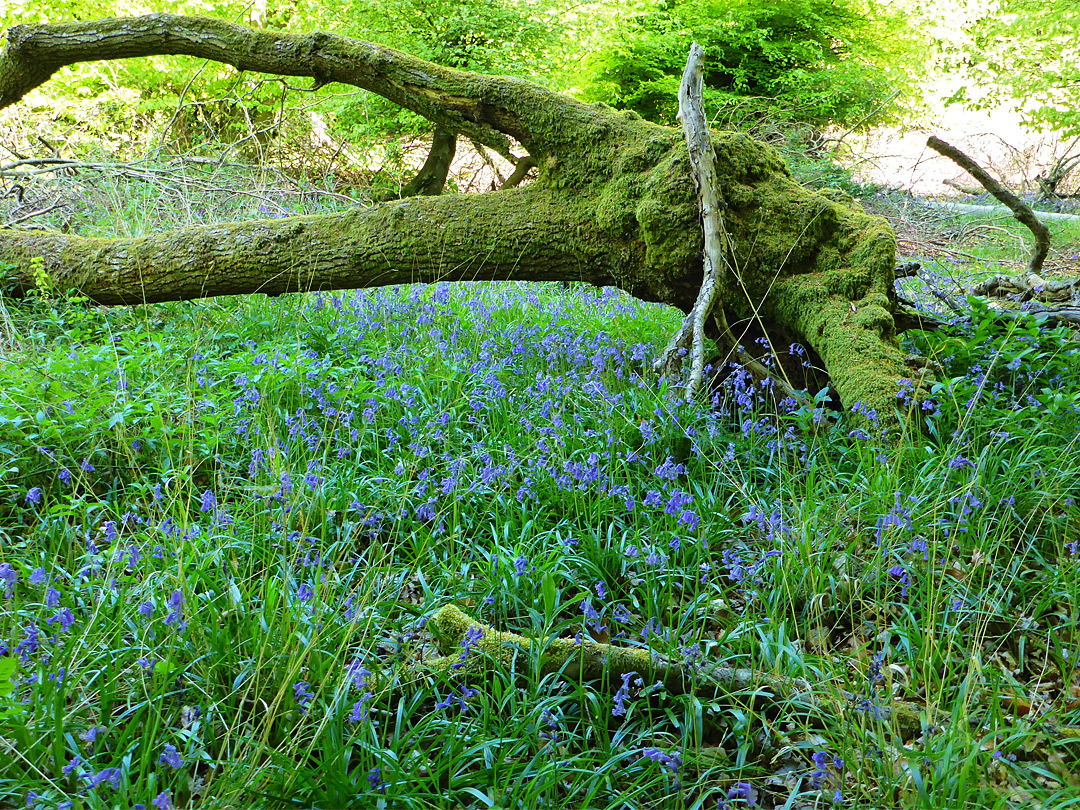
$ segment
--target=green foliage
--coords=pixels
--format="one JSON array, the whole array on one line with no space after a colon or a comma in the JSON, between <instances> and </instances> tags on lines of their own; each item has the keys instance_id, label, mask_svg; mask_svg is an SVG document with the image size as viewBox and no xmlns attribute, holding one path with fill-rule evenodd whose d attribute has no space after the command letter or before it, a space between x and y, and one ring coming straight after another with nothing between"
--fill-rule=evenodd
<instances>
[{"instance_id":1,"label":"green foliage","mask_svg":"<svg viewBox=\"0 0 1080 810\"><path fill-rule=\"evenodd\" d=\"M970 79L952 98L974 109L984 109L999 104L1005 96L1020 101L1031 125L1056 130L1067 138L1080 135L1080 17L1080 5L1072 0L1003 0L967 27L971 39L966 48L966 65Z\"/></svg>"},{"instance_id":2,"label":"green foliage","mask_svg":"<svg viewBox=\"0 0 1080 810\"><path fill-rule=\"evenodd\" d=\"M913 41L904 20L879 8L864 8L856 3L825 0L658 0L641 4L610 36L610 45L589 59L591 74L585 92L591 97L634 110L646 118L671 124L677 111L677 91L691 41L698 41L706 51L705 92L707 109L756 100L756 113L786 109L794 120L823 124L867 125L885 120L895 109L895 94L909 89L916 69L910 62Z\"/></svg>"}]
</instances>

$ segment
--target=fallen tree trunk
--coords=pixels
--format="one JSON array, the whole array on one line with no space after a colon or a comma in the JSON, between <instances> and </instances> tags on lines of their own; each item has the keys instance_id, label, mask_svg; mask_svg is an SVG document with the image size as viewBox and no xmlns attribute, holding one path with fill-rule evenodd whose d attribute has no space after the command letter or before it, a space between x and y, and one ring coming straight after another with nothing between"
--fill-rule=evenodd
<instances>
[{"instance_id":1,"label":"fallen tree trunk","mask_svg":"<svg viewBox=\"0 0 1080 810\"><path fill-rule=\"evenodd\" d=\"M466 279L576 280L619 287L638 297L693 311L703 283L703 236L699 203L683 134L600 104L587 105L520 79L478 75L437 66L381 46L325 33L293 35L256 31L218 20L157 14L145 17L13 27L0 58L0 108L12 104L63 66L83 61L181 53L226 63L239 69L313 78L316 85L337 81L370 90L430 119L442 132L459 133L508 156L512 139L522 145L539 172L534 184L485 194L414 197L344 214L205 226L138 239L95 239L10 229L0 232L0 260L15 266L14 294L24 294L35 285L30 261L40 259L54 289L73 288L101 304L131 304L229 294L285 292ZM885 220L868 216L849 198L816 194L793 180L776 151L739 133L718 133L712 159L733 272L718 286L700 320L727 324L738 345L760 356L757 338L774 347L805 345L812 364L826 369L833 389L847 408L859 402L893 424L899 380L913 375L896 341L894 277L895 237ZM816 389L824 381L808 376L802 358L776 352L791 387Z\"/></svg>"}]
</instances>

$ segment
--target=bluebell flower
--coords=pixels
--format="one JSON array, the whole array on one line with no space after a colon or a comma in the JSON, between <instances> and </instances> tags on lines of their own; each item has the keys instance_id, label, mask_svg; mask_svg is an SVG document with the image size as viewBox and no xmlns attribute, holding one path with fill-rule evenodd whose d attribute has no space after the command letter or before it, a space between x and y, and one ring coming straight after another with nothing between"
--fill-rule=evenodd
<instances>
[{"instance_id":1,"label":"bluebell flower","mask_svg":"<svg viewBox=\"0 0 1080 810\"><path fill-rule=\"evenodd\" d=\"M902 565L897 564L888 569L888 574L898 580L901 585L901 597L906 597L910 583L910 577L908 573Z\"/></svg>"},{"instance_id":2,"label":"bluebell flower","mask_svg":"<svg viewBox=\"0 0 1080 810\"><path fill-rule=\"evenodd\" d=\"M812 759L817 769L811 775L811 787L814 789L820 789L828 773L828 756L826 752L822 751L818 751L813 754Z\"/></svg>"},{"instance_id":3,"label":"bluebell flower","mask_svg":"<svg viewBox=\"0 0 1080 810\"><path fill-rule=\"evenodd\" d=\"M718 801L717 810L728 810L740 802L747 808L753 808L757 806L758 793L749 782L738 782L729 789L726 799L721 799Z\"/></svg>"},{"instance_id":4,"label":"bluebell flower","mask_svg":"<svg viewBox=\"0 0 1080 810\"><path fill-rule=\"evenodd\" d=\"M669 754L661 749L652 747L648 747L642 750L642 756L660 764L663 767L672 773L677 773L681 768L682 762L680 754L676 751Z\"/></svg>"},{"instance_id":5,"label":"bluebell flower","mask_svg":"<svg viewBox=\"0 0 1080 810\"><path fill-rule=\"evenodd\" d=\"M616 693L614 697L614 707L612 711L612 716L625 716L627 712L625 702L630 693L630 679L636 672L625 673L621 676L622 684L620 688Z\"/></svg>"},{"instance_id":6,"label":"bluebell flower","mask_svg":"<svg viewBox=\"0 0 1080 810\"><path fill-rule=\"evenodd\" d=\"M559 723L557 719L551 711L544 707L541 712L541 720L548 730L541 731L539 737L544 740L553 745L557 743Z\"/></svg>"},{"instance_id":7,"label":"bluebell flower","mask_svg":"<svg viewBox=\"0 0 1080 810\"><path fill-rule=\"evenodd\" d=\"M970 469L974 469L975 465L969 459L959 454L948 462L948 468L952 470L958 470L967 468Z\"/></svg>"},{"instance_id":8,"label":"bluebell flower","mask_svg":"<svg viewBox=\"0 0 1080 810\"><path fill-rule=\"evenodd\" d=\"M209 490L204 491L201 498L200 512L206 512L213 511L217 505L217 500L213 491L208 489Z\"/></svg>"},{"instance_id":9,"label":"bluebell flower","mask_svg":"<svg viewBox=\"0 0 1080 810\"><path fill-rule=\"evenodd\" d=\"M51 617L47 618L46 623L51 626L56 623L60 623L60 632L65 633L69 631L75 622L75 617L71 610L67 607L62 607Z\"/></svg>"},{"instance_id":10,"label":"bluebell flower","mask_svg":"<svg viewBox=\"0 0 1080 810\"><path fill-rule=\"evenodd\" d=\"M182 757L175 746L171 744L166 744L163 752L159 757L158 764L163 764L171 767L174 771L180 769L183 765L184 761Z\"/></svg>"},{"instance_id":11,"label":"bluebell flower","mask_svg":"<svg viewBox=\"0 0 1080 810\"><path fill-rule=\"evenodd\" d=\"M82 761L82 757L76 754L67 764L63 766L62 771L65 776L70 776L72 772L78 768Z\"/></svg>"},{"instance_id":12,"label":"bluebell flower","mask_svg":"<svg viewBox=\"0 0 1080 810\"><path fill-rule=\"evenodd\" d=\"M84 741L91 744L95 742L97 738L101 733L103 729L99 726L91 726L79 737Z\"/></svg>"},{"instance_id":13,"label":"bluebell flower","mask_svg":"<svg viewBox=\"0 0 1080 810\"><path fill-rule=\"evenodd\" d=\"M43 491L40 487L33 487L28 490L25 496L25 501L30 504L37 505L41 503Z\"/></svg>"},{"instance_id":14,"label":"bluebell flower","mask_svg":"<svg viewBox=\"0 0 1080 810\"><path fill-rule=\"evenodd\" d=\"M479 641L483 636L483 630L477 626L470 626L465 635L461 643L462 651L459 662L452 665L451 669L456 669L462 667L467 659L470 650L477 645Z\"/></svg>"},{"instance_id":15,"label":"bluebell flower","mask_svg":"<svg viewBox=\"0 0 1080 810\"><path fill-rule=\"evenodd\" d=\"M380 768L376 767L371 770L366 777L372 791L385 792L385 783L382 778L382 772Z\"/></svg>"},{"instance_id":16,"label":"bluebell flower","mask_svg":"<svg viewBox=\"0 0 1080 810\"><path fill-rule=\"evenodd\" d=\"M38 651L40 647L40 636L38 627L34 624L30 623L25 626L26 635L16 646L14 652L24 663L29 661L29 656Z\"/></svg>"},{"instance_id":17,"label":"bluebell flower","mask_svg":"<svg viewBox=\"0 0 1080 810\"><path fill-rule=\"evenodd\" d=\"M302 713L306 713L308 706L316 695L310 690L308 681L300 680L293 685L294 695L294 699Z\"/></svg>"},{"instance_id":18,"label":"bluebell flower","mask_svg":"<svg viewBox=\"0 0 1080 810\"><path fill-rule=\"evenodd\" d=\"M152 801L152 806L158 810L173 810L173 806L171 800L171 790L165 790L156 796Z\"/></svg>"},{"instance_id":19,"label":"bluebell flower","mask_svg":"<svg viewBox=\"0 0 1080 810\"><path fill-rule=\"evenodd\" d=\"M186 625L181 616L181 609L184 603L184 597L181 590L175 589L170 596L168 602L168 606L170 610L164 620L165 625L176 625L181 632Z\"/></svg>"},{"instance_id":20,"label":"bluebell flower","mask_svg":"<svg viewBox=\"0 0 1080 810\"><path fill-rule=\"evenodd\" d=\"M314 591L311 585L305 582L300 585L297 594L298 599L302 602L307 602L312 598Z\"/></svg>"},{"instance_id":21,"label":"bluebell flower","mask_svg":"<svg viewBox=\"0 0 1080 810\"><path fill-rule=\"evenodd\" d=\"M43 567L38 567L32 571L29 577L29 583L33 585L40 585L48 582L48 577ZM0 579L3 579L2 569L4 564L0 564Z\"/></svg>"},{"instance_id":22,"label":"bluebell flower","mask_svg":"<svg viewBox=\"0 0 1080 810\"><path fill-rule=\"evenodd\" d=\"M586 624L597 634L603 633L607 628L602 624L600 615L592 605L590 595L586 595L580 604Z\"/></svg>"},{"instance_id":23,"label":"bluebell flower","mask_svg":"<svg viewBox=\"0 0 1080 810\"><path fill-rule=\"evenodd\" d=\"M119 768L113 767L106 768L93 775L83 775L89 781L88 790L95 790L103 784L108 784L115 790L119 790L121 783L121 772Z\"/></svg>"},{"instance_id":24,"label":"bluebell flower","mask_svg":"<svg viewBox=\"0 0 1080 810\"><path fill-rule=\"evenodd\" d=\"M10 564L5 562L0 564L0 582L4 585L6 598L11 598L14 592L15 586L19 578L18 572Z\"/></svg>"}]
</instances>

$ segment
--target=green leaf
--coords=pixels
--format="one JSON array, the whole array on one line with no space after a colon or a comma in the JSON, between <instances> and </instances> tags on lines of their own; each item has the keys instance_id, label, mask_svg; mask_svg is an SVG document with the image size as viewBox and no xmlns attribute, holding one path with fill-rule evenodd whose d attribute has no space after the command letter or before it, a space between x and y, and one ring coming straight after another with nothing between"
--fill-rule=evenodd
<instances>
[{"instance_id":1,"label":"green leaf","mask_svg":"<svg viewBox=\"0 0 1080 810\"><path fill-rule=\"evenodd\" d=\"M553 578L550 572L545 571L542 578L541 589L543 598L545 619L549 622L553 621L558 599L558 592Z\"/></svg>"}]
</instances>

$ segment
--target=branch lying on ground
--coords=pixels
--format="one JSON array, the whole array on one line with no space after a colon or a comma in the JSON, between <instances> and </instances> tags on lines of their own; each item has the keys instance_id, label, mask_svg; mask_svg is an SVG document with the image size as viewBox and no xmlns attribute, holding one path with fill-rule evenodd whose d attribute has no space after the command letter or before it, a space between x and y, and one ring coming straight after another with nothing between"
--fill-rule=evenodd
<instances>
[{"instance_id":1,"label":"branch lying on ground","mask_svg":"<svg viewBox=\"0 0 1080 810\"><path fill-rule=\"evenodd\" d=\"M979 189L961 184L956 181L949 179L942 180L943 184L951 187L965 194L973 196L977 196L982 193Z\"/></svg>"},{"instance_id":2,"label":"branch lying on ground","mask_svg":"<svg viewBox=\"0 0 1080 810\"><path fill-rule=\"evenodd\" d=\"M519 672L535 660L538 670L533 676L555 674L570 681L607 680L609 685L620 684L624 675L637 675L646 686L659 682L672 694L691 692L708 700L746 693L758 701L775 705L797 702L829 715L857 712L865 713L868 718L891 724L902 739L909 740L921 733L923 709L914 704L894 700L891 706L877 706L860 696L841 691L835 695L815 694L812 684L805 679L783 677L756 670L718 665L685 665L658 655L648 649L597 643L590 639L536 639L499 631L475 621L454 605L446 605L434 616L431 623L444 656L422 662L422 668L454 678L474 676L487 665L485 656ZM466 634L476 637L480 635L473 649L479 654L460 655Z\"/></svg>"},{"instance_id":3,"label":"branch lying on ground","mask_svg":"<svg viewBox=\"0 0 1080 810\"><path fill-rule=\"evenodd\" d=\"M971 294L1000 298L1010 298L1019 302L1038 301L1044 303L1066 303L1066 306L1032 308L1028 311L1037 314L1044 314L1051 319L1071 323L1080 323L1080 280L1049 282L1040 275L1050 244L1049 228L1036 217L1033 210L988 174L964 153L932 135L927 142L929 146L955 162L975 177L985 189L1012 211L1014 216L1031 231L1035 239L1035 247L1023 276L995 276L972 287Z\"/></svg>"},{"instance_id":4,"label":"branch lying on ground","mask_svg":"<svg viewBox=\"0 0 1080 810\"><path fill-rule=\"evenodd\" d=\"M0 229L8 229L13 227L18 224L22 223L37 217L45 215L61 208L63 204L59 200L46 208L29 212L21 216L0 223Z\"/></svg>"},{"instance_id":5,"label":"branch lying on ground","mask_svg":"<svg viewBox=\"0 0 1080 810\"><path fill-rule=\"evenodd\" d=\"M1057 282L1049 282L1038 278L1038 284L1028 284L1026 277L1022 278L1000 275L983 281L971 288L973 294L999 298L1010 298L1022 302L1033 300L1045 303L1060 303L1065 302L1080 303L1080 280L1073 280Z\"/></svg>"}]
</instances>

